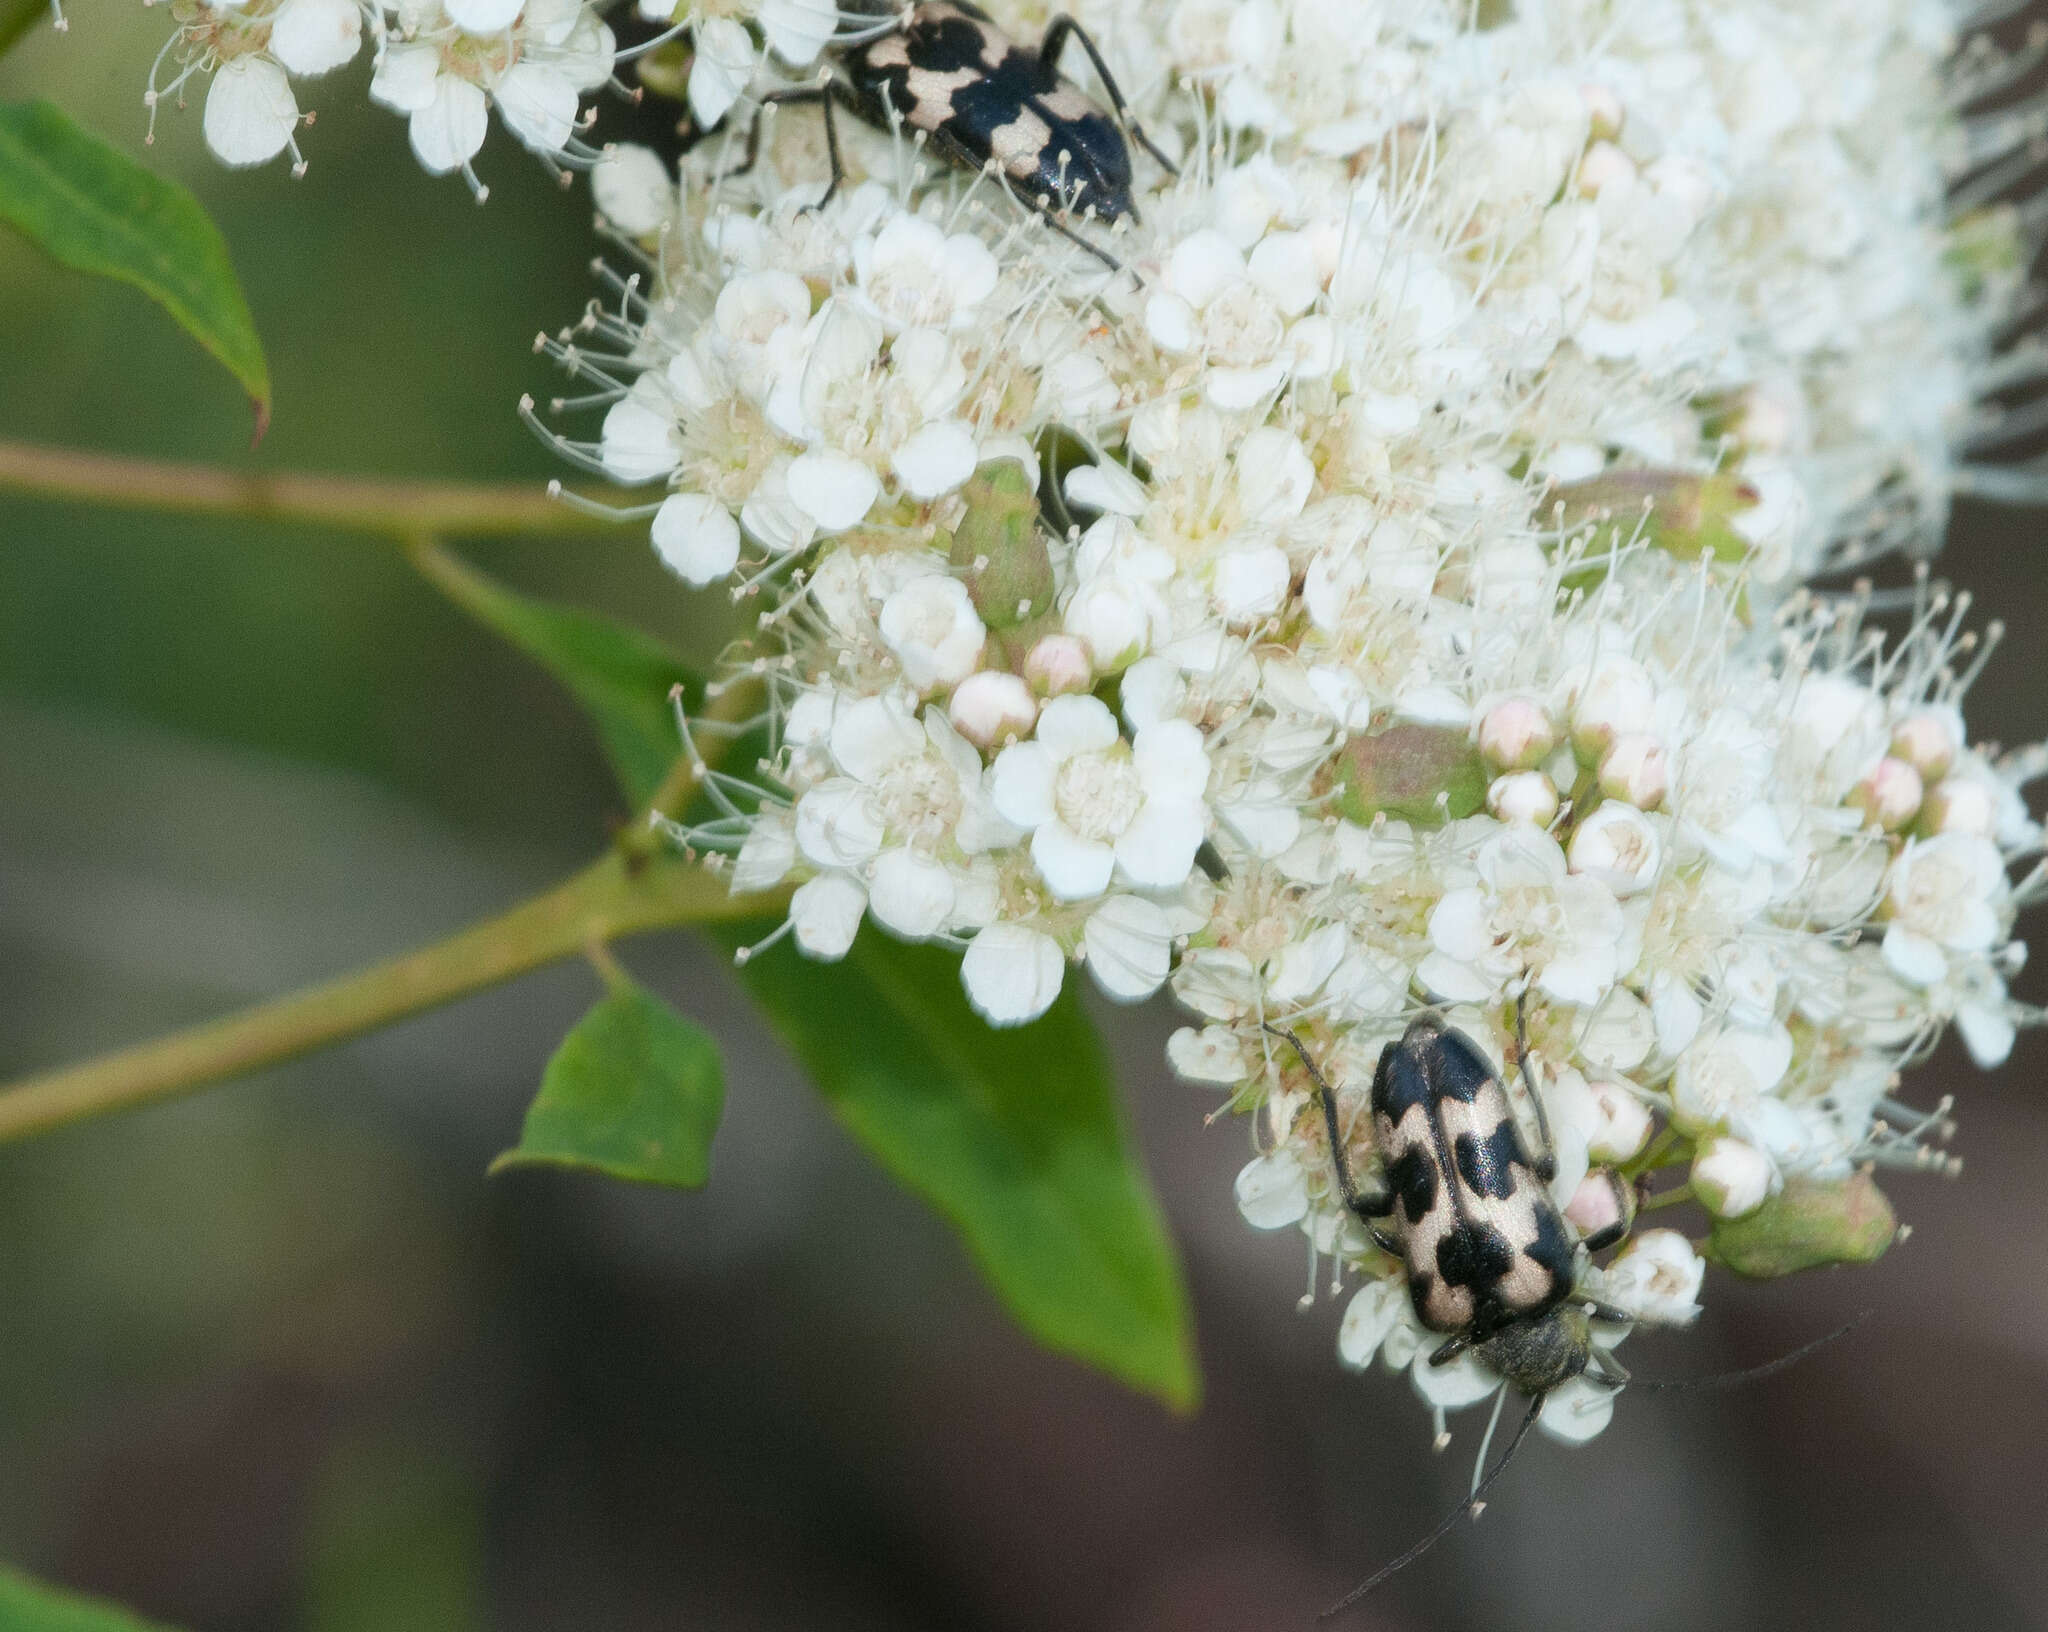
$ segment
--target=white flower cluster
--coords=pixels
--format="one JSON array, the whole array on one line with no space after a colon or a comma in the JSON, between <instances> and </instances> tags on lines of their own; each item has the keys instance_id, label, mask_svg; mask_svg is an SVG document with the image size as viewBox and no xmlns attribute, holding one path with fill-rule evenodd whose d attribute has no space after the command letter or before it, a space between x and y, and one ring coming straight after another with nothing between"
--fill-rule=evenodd
<instances>
[{"instance_id":1,"label":"white flower cluster","mask_svg":"<svg viewBox=\"0 0 2048 1632\"><path fill-rule=\"evenodd\" d=\"M1557 1204L1588 1235L1651 1204L1691 1199L1724 1224L1879 1164L1930 1165L1942 1121L1896 1101L1897 1077L1954 1021L1981 1064L2012 1047L2015 910L2044 889L2010 870L2043 847L2018 791L2041 755L1995 759L1969 743L1959 705L1984 656L1957 602L1920 579L1904 634L1879 638L1863 599L1813 594L1803 578L1939 537L1973 394L2014 288L1946 261L1943 55L1961 18L1923 0L1784 8L1735 0L1405 0L1384 4L1103 0L1080 8L1183 173L1144 181L1141 219L1100 235L1115 270L915 151L814 210L820 179L754 207L717 188L676 190L650 154L618 153L598 173L598 200L647 265L548 349L596 384L602 435L563 451L616 481L664 486L640 511L677 574L767 604L733 678L767 686L771 784L710 780L722 813L683 837L729 859L736 890L794 885L786 931L810 957L843 956L861 924L959 947L969 999L995 1025L1043 1013L1076 960L1113 999L1169 988L1198 1021L1172 1038L1172 1068L1251 1113L1259 1151L1237 1189L1252 1224L1295 1227L1365 1281L1343 1321L1343 1357L1404 1367L1440 1413L1500 1387L1476 1356L1432 1368L1399 1271L1340 1205L1320 1109L1262 1024L1297 1030L1332 1077L1357 1170L1375 1164L1363 1095L1381 1051L1423 1006L1440 1009L1508 1071L1522 1034L1558 1149ZM1690 1319L1705 1266L1684 1234L1647 1228L1582 1284L1645 1321ZM1554 1391L1542 1421L1564 1439L1599 1431L1613 1394L1583 1381Z\"/></svg>"},{"instance_id":2,"label":"white flower cluster","mask_svg":"<svg viewBox=\"0 0 2048 1632\"><path fill-rule=\"evenodd\" d=\"M577 138L583 98L611 79L615 55L614 37L592 0L173 0L174 31L156 60L145 96L153 137L155 112L165 98L180 99L190 81L210 75L203 115L205 142L222 162L239 166L262 164L287 151L303 172L296 131L303 120L293 81L322 76L355 60L366 36L373 42L375 65L369 89L373 100L407 118L411 146L421 165L434 175L461 171L481 201L486 192L471 165L483 143L493 107L512 136L551 163L590 157Z\"/></svg>"}]
</instances>

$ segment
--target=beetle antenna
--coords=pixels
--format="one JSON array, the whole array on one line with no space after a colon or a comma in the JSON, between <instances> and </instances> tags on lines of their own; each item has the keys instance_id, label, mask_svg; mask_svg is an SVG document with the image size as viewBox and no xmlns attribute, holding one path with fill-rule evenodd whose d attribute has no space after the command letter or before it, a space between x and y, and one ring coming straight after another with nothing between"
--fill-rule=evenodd
<instances>
[{"instance_id":1,"label":"beetle antenna","mask_svg":"<svg viewBox=\"0 0 2048 1632\"><path fill-rule=\"evenodd\" d=\"M1476 1513L1484 1504L1485 1495L1505 1471L1540 1414L1544 1397L1539 1395L1532 1399L1531 1405L1499 1463L1475 1488L1468 1499L1454 1508L1434 1530L1318 1616L1318 1620L1328 1620L1342 1613L1372 1592L1387 1579L1421 1556L1446 1535L1469 1513Z\"/></svg>"},{"instance_id":2,"label":"beetle antenna","mask_svg":"<svg viewBox=\"0 0 2048 1632\"><path fill-rule=\"evenodd\" d=\"M1636 1380L1632 1386L1653 1391L1717 1391L1764 1379L1788 1368L1854 1330L1868 1319L1872 1311L1866 1310L1841 1327L1770 1361L1753 1367L1697 1379Z\"/></svg>"}]
</instances>

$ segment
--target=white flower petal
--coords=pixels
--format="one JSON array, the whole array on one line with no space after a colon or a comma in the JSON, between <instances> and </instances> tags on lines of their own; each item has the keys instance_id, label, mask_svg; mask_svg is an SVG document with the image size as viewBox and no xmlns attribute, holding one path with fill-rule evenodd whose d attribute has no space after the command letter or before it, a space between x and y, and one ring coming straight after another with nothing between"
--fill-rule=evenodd
<instances>
[{"instance_id":1,"label":"white flower petal","mask_svg":"<svg viewBox=\"0 0 2048 1632\"><path fill-rule=\"evenodd\" d=\"M495 34L508 28L520 13L525 0L442 0L442 8L457 28L472 34Z\"/></svg>"},{"instance_id":2,"label":"white flower petal","mask_svg":"<svg viewBox=\"0 0 2048 1632\"><path fill-rule=\"evenodd\" d=\"M843 873L825 873L801 885L792 895L789 914L795 940L806 956L831 962L844 956L854 941L866 906L866 894L855 880Z\"/></svg>"},{"instance_id":3,"label":"white flower petal","mask_svg":"<svg viewBox=\"0 0 2048 1632\"><path fill-rule=\"evenodd\" d=\"M1058 995L1066 963L1057 944L1047 936L1015 923L995 922L980 931L966 949L961 968L962 979L971 1005L992 1026L1012 1026L1026 1023L1044 1013Z\"/></svg>"},{"instance_id":4,"label":"white flower petal","mask_svg":"<svg viewBox=\"0 0 2048 1632\"><path fill-rule=\"evenodd\" d=\"M789 466L786 479L790 500L824 532L840 532L863 520L880 493L880 482L868 465L838 452L813 450L797 457Z\"/></svg>"},{"instance_id":5,"label":"white flower petal","mask_svg":"<svg viewBox=\"0 0 2048 1632\"><path fill-rule=\"evenodd\" d=\"M1053 698L1042 708L1035 737L1056 763L1082 753L1104 750L1118 743L1120 735L1114 716L1105 704L1091 695L1079 694Z\"/></svg>"},{"instance_id":6,"label":"white flower petal","mask_svg":"<svg viewBox=\"0 0 2048 1632\"><path fill-rule=\"evenodd\" d=\"M1204 808L1195 801L1151 798L1141 807L1135 818L1115 842L1115 856L1125 875L1133 884L1149 889L1173 889L1185 883L1205 833Z\"/></svg>"},{"instance_id":7,"label":"white flower petal","mask_svg":"<svg viewBox=\"0 0 2048 1632\"><path fill-rule=\"evenodd\" d=\"M1017 743L1004 749L997 757L991 772L990 794L995 805L1004 818L1027 830L1056 819L1054 796L1056 764L1041 741Z\"/></svg>"},{"instance_id":8,"label":"white flower petal","mask_svg":"<svg viewBox=\"0 0 2048 1632\"><path fill-rule=\"evenodd\" d=\"M291 75L312 78L342 66L354 59L360 45L362 14L354 0L286 0L273 17L268 50Z\"/></svg>"},{"instance_id":9,"label":"white flower petal","mask_svg":"<svg viewBox=\"0 0 2048 1632\"><path fill-rule=\"evenodd\" d=\"M663 565L694 587L702 588L729 575L738 561L741 535L736 521L723 505L703 494L677 493L664 500L654 518L651 529L652 542Z\"/></svg>"},{"instance_id":10,"label":"white flower petal","mask_svg":"<svg viewBox=\"0 0 2048 1632\"><path fill-rule=\"evenodd\" d=\"M1083 900L1100 894L1108 887L1115 863L1115 854L1109 845L1081 838L1056 819L1039 824L1032 833L1031 854L1038 871L1057 898L1063 901Z\"/></svg>"},{"instance_id":11,"label":"white flower petal","mask_svg":"<svg viewBox=\"0 0 2048 1632\"><path fill-rule=\"evenodd\" d=\"M222 65L208 90L203 119L203 134L209 148L224 163L237 166L259 165L278 155L290 144L298 119L298 109L284 68L265 58L253 55L236 58Z\"/></svg>"},{"instance_id":12,"label":"white flower petal","mask_svg":"<svg viewBox=\"0 0 2048 1632\"><path fill-rule=\"evenodd\" d=\"M411 116L408 128L410 143L417 159L432 174L445 174L463 167L480 149L488 129L488 101L482 89L468 81L444 74L435 78L432 101Z\"/></svg>"},{"instance_id":13,"label":"white flower petal","mask_svg":"<svg viewBox=\"0 0 2048 1632\"><path fill-rule=\"evenodd\" d=\"M1538 1427L1546 1436L1567 1444L1583 1443L1598 1435L1610 1423L1618 1390L1580 1376L1568 1379L1552 1388L1544 1395L1537 1422Z\"/></svg>"},{"instance_id":14,"label":"white flower petal","mask_svg":"<svg viewBox=\"0 0 2048 1632\"><path fill-rule=\"evenodd\" d=\"M1173 930L1165 912L1152 902L1134 896L1118 895L1107 900L1090 916L1083 933L1086 966L1099 989L1115 1001L1134 1002L1150 996L1165 980L1169 967Z\"/></svg>"},{"instance_id":15,"label":"white flower petal","mask_svg":"<svg viewBox=\"0 0 2048 1632\"><path fill-rule=\"evenodd\" d=\"M915 498L928 501L951 491L972 476L977 464L977 448L972 430L963 420L951 419L927 423L892 454L891 467L903 491Z\"/></svg>"},{"instance_id":16,"label":"white flower petal","mask_svg":"<svg viewBox=\"0 0 2048 1632\"><path fill-rule=\"evenodd\" d=\"M885 851L876 861L869 879L869 910L877 921L893 933L907 940L924 940L939 932L947 925L954 910L957 890L945 865L905 847Z\"/></svg>"},{"instance_id":17,"label":"white flower petal","mask_svg":"<svg viewBox=\"0 0 2048 1632\"><path fill-rule=\"evenodd\" d=\"M1252 1228L1264 1230L1279 1229L1298 1222L1305 1214L1308 1206L1305 1175L1291 1150L1284 1148L1252 1160L1240 1171L1235 1182L1235 1194L1240 1213Z\"/></svg>"}]
</instances>

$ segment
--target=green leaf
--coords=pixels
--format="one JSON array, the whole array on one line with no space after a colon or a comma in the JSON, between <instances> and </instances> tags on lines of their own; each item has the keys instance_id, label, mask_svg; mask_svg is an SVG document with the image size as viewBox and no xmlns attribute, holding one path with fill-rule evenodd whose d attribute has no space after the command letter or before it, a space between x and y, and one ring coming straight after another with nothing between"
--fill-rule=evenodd
<instances>
[{"instance_id":1,"label":"green leaf","mask_svg":"<svg viewBox=\"0 0 2048 1632\"><path fill-rule=\"evenodd\" d=\"M843 962L815 963L785 951L749 962L742 979L816 1082L835 1115L898 1180L933 1204L963 1235L970 1252L1011 1313L1038 1339L1184 1411L1199 1393L1187 1300L1170 1240L1148 1182L1127 1147L1106 1057L1070 986L1042 1019L1021 1028L992 1029L966 1004L957 954L933 947L905 946L868 929Z\"/></svg>"},{"instance_id":2,"label":"green leaf","mask_svg":"<svg viewBox=\"0 0 2048 1632\"><path fill-rule=\"evenodd\" d=\"M595 1170L620 1179L695 1188L708 1178L711 1142L721 1115L725 1088L718 1051L709 1036L632 981L618 975L609 994L576 1024L548 1063L538 1095L526 1114L520 1144L491 1164L494 1173L511 1166L547 1164Z\"/></svg>"},{"instance_id":3,"label":"green leaf","mask_svg":"<svg viewBox=\"0 0 2048 1632\"><path fill-rule=\"evenodd\" d=\"M43 1585L0 1565L0 1628L7 1632L166 1632L159 1625L141 1620L121 1608Z\"/></svg>"},{"instance_id":4,"label":"green leaf","mask_svg":"<svg viewBox=\"0 0 2048 1632\"><path fill-rule=\"evenodd\" d=\"M682 750L669 694L679 682L695 693L698 684L685 660L654 637L600 615L518 594L439 547L419 546L412 553L421 570L457 604L548 669L592 716L609 759L624 790L637 807L650 799Z\"/></svg>"},{"instance_id":5,"label":"green leaf","mask_svg":"<svg viewBox=\"0 0 2048 1632\"><path fill-rule=\"evenodd\" d=\"M131 283L157 302L234 376L253 401L259 438L270 413L271 386L264 354L220 233L188 190L141 167L45 101L0 104L0 218L66 267Z\"/></svg>"}]
</instances>

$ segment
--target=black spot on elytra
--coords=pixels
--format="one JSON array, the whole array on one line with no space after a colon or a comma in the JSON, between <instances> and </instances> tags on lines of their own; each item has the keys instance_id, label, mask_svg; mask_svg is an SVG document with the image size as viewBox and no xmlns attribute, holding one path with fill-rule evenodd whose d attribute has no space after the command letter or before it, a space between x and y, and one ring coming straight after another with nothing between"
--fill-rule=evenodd
<instances>
[{"instance_id":1,"label":"black spot on elytra","mask_svg":"<svg viewBox=\"0 0 2048 1632\"><path fill-rule=\"evenodd\" d=\"M1477 1046L1457 1030L1445 1029L1436 1033L1432 1062L1432 1082L1440 1099L1472 1103L1494 1078L1493 1070Z\"/></svg>"},{"instance_id":2,"label":"black spot on elytra","mask_svg":"<svg viewBox=\"0 0 2048 1632\"><path fill-rule=\"evenodd\" d=\"M1372 1109L1398 1126L1409 1109L1419 1106L1433 1117L1435 1100L1425 1063L1427 1044L1416 1042L1416 1028L1412 1027L1406 1036L1383 1051L1375 1075L1371 1097Z\"/></svg>"},{"instance_id":3,"label":"black spot on elytra","mask_svg":"<svg viewBox=\"0 0 2048 1632\"><path fill-rule=\"evenodd\" d=\"M1386 1182L1399 1203L1407 1221L1411 1226L1419 1222L1435 1205L1439 1189L1438 1173L1434 1162L1421 1149L1409 1148L1400 1152L1386 1167Z\"/></svg>"},{"instance_id":4,"label":"black spot on elytra","mask_svg":"<svg viewBox=\"0 0 2048 1632\"><path fill-rule=\"evenodd\" d=\"M1471 1289L1478 1297L1488 1297L1491 1288L1512 1268L1514 1251L1499 1230L1487 1223L1459 1223L1444 1235L1437 1247L1437 1272L1447 1284Z\"/></svg>"},{"instance_id":5,"label":"black spot on elytra","mask_svg":"<svg viewBox=\"0 0 2048 1632\"><path fill-rule=\"evenodd\" d=\"M1523 1248L1524 1253L1546 1271L1560 1288L1568 1285L1575 1268L1575 1246L1555 1209L1545 1196L1534 1210L1534 1236Z\"/></svg>"},{"instance_id":6,"label":"black spot on elytra","mask_svg":"<svg viewBox=\"0 0 2048 1632\"><path fill-rule=\"evenodd\" d=\"M1460 1132L1454 1141L1453 1154L1458 1174L1465 1186L1476 1196L1503 1200L1516 1192L1517 1180L1511 1165L1525 1159L1512 1122L1502 1121L1483 1139L1469 1132Z\"/></svg>"}]
</instances>

